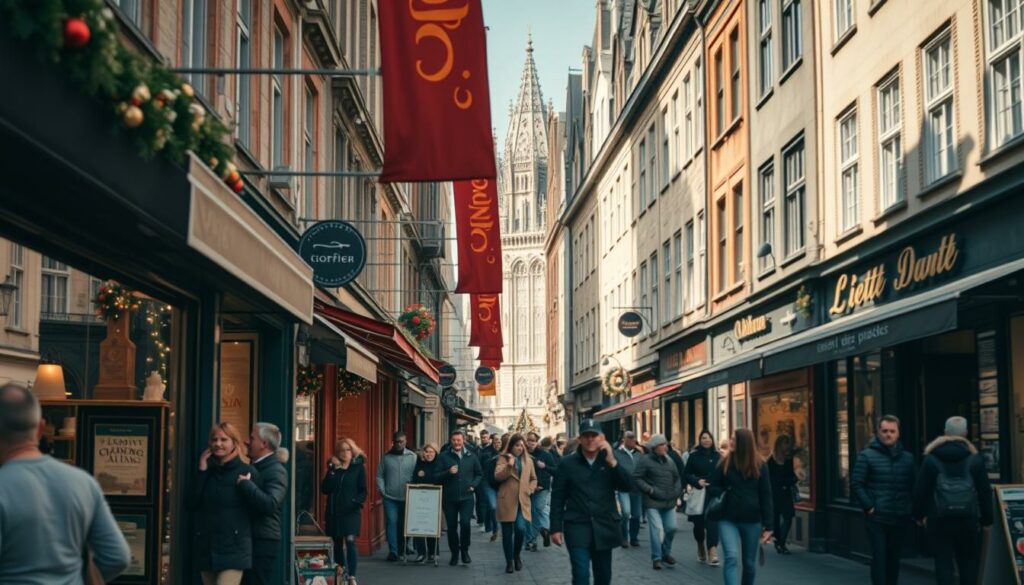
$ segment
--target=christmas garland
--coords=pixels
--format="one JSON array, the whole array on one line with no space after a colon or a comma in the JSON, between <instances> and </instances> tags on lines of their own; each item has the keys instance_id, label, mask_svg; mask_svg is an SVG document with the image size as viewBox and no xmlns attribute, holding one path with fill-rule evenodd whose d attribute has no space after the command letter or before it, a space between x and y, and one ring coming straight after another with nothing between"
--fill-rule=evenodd
<instances>
[{"instance_id":1,"label":"christmas garland","mask_svg":"<svg viewBox=\"0 0 1024 585\"><path fill-rule=\"evenodd\" d=\"M245 187L233 163L234 149L226 142L231 130L212 116L207 115L205 107L195 98L193 88L165 66L131 51L120 43L113 11L101 0L0 0L0 23L17 39L34 45L39 59L61 66L86 95L98 98L109 105L110 115L118 119L145 159L161 152L179 166L184 166L189 150L207 164L237 193Z\"/></svg>"},{"instance_id":2,"label":"christmas garland","mask_svg":"<svg viewBox=\"0 0 1024 585\"><path fill-rule=\"evenodd\" d=\"M806 319L811 317L811 311L812 297L808 292L805 285L801 285L800 289L798 290L795 305L799 314Z\"/></svg>"},{"instance_id":3,"label":"christmas garland","mask_svg":"<svg viewBox=\"0 0 1024 585\"><path fill-rule=\"evenodd\" d=\"M140 306L139 298L133 291L114 281L108 281L102 284L93 302L96 306L95 312L97 316L108 320L120 318L123 314L138 310Z\"/></svg>"},{"instance_id":4,"label":"christmas garland","mask_svg":"<svg viewBox=\"0 0 1024 585\"><path fill-rule=\"evenodd\" d=\"M323 375L318 371L314 365L310 364L309 366L299 366L296 378L296 394L300 396L310 396L317 393L322 389L323 383Z\"/></svg>"},{"instance_id":5,"label":"christmas garland","mask_svg":"<svg viewBox=\"0 0 1024 585\"><path fill-rule=\"evenodd\" d=\"M423 340L433 332L435 327L435 321L430 312L426 307L421 304L413 304L406 307L406 310L399 317L399 321L404 328L414 336L417 341Z\"/></svg>"},{"instance_id":6,"label":"christmas garland","mask_svg":"<svg viewBox=\"0 0 1024 585\"><path fill-rule=\"evenodd\" d=\"M337 389L338 399L353 396L366 392L372 389L372 383L366 379L344 370L339 370L337 380Z\"/></svg>"},{"instance_id":7,"label":"christmas garland","mask_svg":"<svg viewBox=\"0 0 1024 585\"><path fill-rule=\"evenodd\" d=\"M607 370L602 376L602 389L605 394L610 395L616 395L628 392L632 384L632 380L630 374L624 369L620 367L614 367Z\"/></svg>"}]
</instances>

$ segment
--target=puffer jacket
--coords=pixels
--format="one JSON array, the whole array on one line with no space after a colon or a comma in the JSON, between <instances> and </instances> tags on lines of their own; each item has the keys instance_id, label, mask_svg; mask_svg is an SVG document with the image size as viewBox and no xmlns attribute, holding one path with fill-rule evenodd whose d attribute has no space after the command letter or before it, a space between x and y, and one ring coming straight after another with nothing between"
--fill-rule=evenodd
<instances>
[{"instance_id":1,"label":"puffer jacket","mask_svg":"<svg viewBox=\"0 0 1024 585\"><path fill-rule=\"evenodd\" d=\"M911 497L915 479L915 465L911 454L904 451L900 443L896 443L891 449L886 447L875 437L868 446L858 454L851 476L851 488L855 499L865 513L873 508L874 512L868 517L872 520L884 524L897 525L909 522L912 510Z\"/></svg>"},{"instance_id":2,"label":"puffer jacket","mask_svg":"<svg viewBox=\"0 0 1024 585\"><path fill-rule=\"evenodd\" d=\"M634 482L642 493L644 503L647 508L660 509L670 509L675 507L678 499L682 493L682 483L675 461L667 455L662 456L653 453L649 453L641 457L636 466L633 473Z\"/></svg>"},{"instance_id":3,"label":"puffer jacket","mask_svg":"<svg viewBox=\"0 0 1024 585\"><path fill-rule=\"evenodd\" d=\"M211 457L208 464L208 470L198 472L188 504L195 512L194 556L197 567L204 571L246 570L252 567L252 518L254 511L243 496L241 485L248 482L238 482L238 476L251 473L252 481L259 481L259 472L236 456L222 464Z\"/></svg>"},{"instance_id":4,"label":"puffer jacket","mask_svg":"<svg viewBox=\"0 0 1024 585\"><path fill-rule=\"evenodd\" d=\"M239 485L242 494L251 508L257 512L257 516L253 519L253 538L278 541L282 538L281 523L281 506L288 492L289 473L285 466L289 455L287 449L279 448L277 452L253 464L259 475L252 481L243 481Z\"/></svg>"},{"instance_id":5,"label":"puffer jacket","mask_svg":"<svg viewBox=\"0 0 1024 585\"><path fill-rule=\"evenodd\" d=\"M625 447L620 445L619 447L614 449L614 455L618 462L618 465L622 467L630 479L631 489L629 490L635 492L639 490L632 479L637 464L644 455L643 450L638 447L633 451L632 455L627 451Z\"/></svg>"},{"instance_id":6,"label":"puffer jacket","mask_svg":"<svg viewBox=\"0 0 1024 585\"><path fill-rule=\"evenodd\" d=\"M944 470L947 475L958 475L969 474L973 481L978 500L979 516L975 520L982 526L991 526L993 521L992 489L983 460L972 443L965 438L953 436L941 436L928 445L925 450L925 458L918 474L913 493L913 515L917 520L926 516L933 517L935 513L935 486L940 470ZM933 526L934 522L929 522L929 527Z\"/></svg>"}]
</instances>

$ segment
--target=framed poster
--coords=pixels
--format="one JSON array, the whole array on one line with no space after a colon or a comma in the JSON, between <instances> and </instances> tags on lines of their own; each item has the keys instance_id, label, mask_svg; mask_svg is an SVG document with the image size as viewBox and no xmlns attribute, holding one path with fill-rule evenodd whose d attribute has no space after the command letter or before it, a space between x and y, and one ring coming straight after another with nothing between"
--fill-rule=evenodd
<instances>
[{"instance_id":1,"label":"framed poster","mask_svg":"<svg viewBox=\"0 0 1024 585\"><path fill-rule=\"evenodd\" d=\"M147 496L149 457L149 441L150 427L145 424L123 424L97 423L93 429L93 464L92 473L100 485L104 495L131 496Z\"/></svg>"},{"instance_id":2,"label":"framed poster","mask_svg":"<svg viewBox=\"0 0 1024 585\"><path fill-rule=\"evenodd\" d=\"M147 567L146 550L146 541L148 525L148 517L144 514L124 514L115 514L115 519L128 544L131 555L131 560L128 568L122 576L145 576Z\"/></svg>"},{"instance_id":3,"label":"framed poster","mask_svg":"<svg viewBox=\"0 0 1024 585\"><path fill-rule=\"evenodd\" d=\"M405 537L424 537L437 538L441 537L442 501L442 487L437 485L419 484L408 484L406 488L405 527Z\"/></svg>"},{"instance_id":4,"label":"framed poster","mask_svg":"<svg viewBox=\"0 0 1024 585\"><path fill-rule=\"evenodd\" d=\"M994 406L998 404L998 388L997 379L984 379L979 381L979 406Z\"/></svg>"},{"instance_id":5,"label":"framed poster","mask_svg":"<svg viewBox=\"0 0 1024 585\"><path fill-rule=\"evenodd\" d=\"M131 585L148 585L159 581L160 554L159 529L156 515L153 509L145 507L112 505L111 510L115 520L128 544L130 555L130 562L127 570L110 583L116 584Z\"/></svg>"},{"instance_id":6,"label":"framed poster","mask_svg":"<svg viewBox=\"0 0 1024 585\"><path fill-rule=\"evenodd\" d=\"M999 434L999 408L996 406L988 406L980 408L980 432L983 434Z\"/></svg>"}]
</instances>

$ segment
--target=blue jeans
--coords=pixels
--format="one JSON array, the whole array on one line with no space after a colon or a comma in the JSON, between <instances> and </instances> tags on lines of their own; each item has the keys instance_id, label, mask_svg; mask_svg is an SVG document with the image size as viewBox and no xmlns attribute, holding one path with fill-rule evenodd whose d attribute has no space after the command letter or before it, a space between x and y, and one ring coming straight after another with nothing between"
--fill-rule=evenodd
<instances>
[{"instance_id":1,"label":"blue jeans","mask_svg":"<svg viewBox=\"0 0 1024 585\"><path fill-rule=\"evenodd\" d=\"M619 504L621 517L622 536L623 540L628 540L632 543L638 540L640 525L640 518L642 503L642 498L640 492L616 492Z\"/></svg>"},{"instance_id":2,"label":"blue jeans","mask_svg":"<svg viewBox=\"0 0 1024 585\"><path fill-rule=\"evenodd\" d=\"M334 552L335 558L338 564L344 566L348 575L352 577L356 576L358 560L358 553L355 535L349 535L342 538L334 539Z\"/></svg>"},{"instance_id":3,"label":"blue jeans","mask_svg":"<svg viewBox=\"0 0 1024 585\"><path fill-rule=\"evenodd\" d=\"M404 536L404 514L405 502L384 497L383 500L386 525L386 535L388 544L389 552L396 555L405 555ZM399 542L402 542L403 546L399 547Z\"/></svg>"},{"instance_id":4,"label":"blue jeans","mask_svg":"<svg viewBox=\"0 0 1024 585\"><path fill-rule=\"evenodd\" d=\"M598 550L582 547L568 549L571 564L572 580L572 585L590 585L590 575L592 566L594 577L593 585L610 585L612 572L612 549L606 550Z\"/></svg>"},{"instance_id":5,"label":"blue jeans","mask_svg":"<svg viewBox=\"0 0 1024 585\"><path fill-rule=\"evenodd\" d=\"M756 564L762 527L759 522L739 523L721 519L719 523L719 533L723 555L724 585L736 585L741 582L737 578L738 570L738 560L742 557L742 585L753 585L756 571Z\"/></svg>"},{"instance_id":6,"label":"blue jeans","mask_svg":"<svg viewBox=\"0 0 1024 585\"><path fill-rule=\"evenodd\" d=\"M526 536L526 544L534 544L542 529L548 529L550 525L549 515L551 494L550 490L545 490L534 492L531 496L531 521L527 527Z\"/></svg>"},{"instance_id":7,"label":"blue jeans","mask_svg":"<svg viewBox=\"0 0 1024 585\"><path fill-rule=\"evenodd\" d=\"M658 561L667 556L671 556L671 550L674 537L677 530L677 521L675 507L668 509L647 508L646 514L649 530L652 560Z\"/></svg>"},{"instance_id":8,"label":"blue jeans","mask_svg":"<svg viewBox=\"0 0 1024 585\"><path fill-rule=\"evenodd\" d=\"M497 533L499 528L496 518L497 492L492 488L488 482L482 481L480 484L480 488L485 499L484 506L484 525L487 531L493 534Z\"/></svg>"}]
</instances>

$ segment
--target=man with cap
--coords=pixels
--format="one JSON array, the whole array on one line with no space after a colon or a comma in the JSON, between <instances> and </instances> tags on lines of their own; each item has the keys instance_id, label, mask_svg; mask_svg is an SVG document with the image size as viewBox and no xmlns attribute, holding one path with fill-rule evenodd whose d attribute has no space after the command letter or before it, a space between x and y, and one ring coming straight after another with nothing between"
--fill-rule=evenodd
<instances>
[{"instance_id":1,"label":"man with cap","mask_svg":"<svg viewBox=\"0 0 1024 585\"><path fill-rule=\"evenodd\" d=\"M594 576L593 585L610 585L612 570L612 550L621 544L620 519L616 504L616 491L627 491L631 489L631 481L628 473L620 466L611 446L606 440L598 424L591 419L584 419L579 426L579 449L561 459L558 471L554 479L551 500L551 539L557 545L566 544L570 557L573 585L590 585L591 569Z\"/></svg>"},{"instance_id":2,"label":"man with cap","mask_svg":"<svg viewBox=\"0 0 1024 585\"><path fill-rule=\"evenodd\" d=\"M661 570L663 562L671 566L677 564L671 553L672 542L677 529L675 506L682 492L682 482L676 463L668 455L668 443L664 435L658 434L652 436L646 445L647 453L640 458L633 472L633 476L636 486L643 495L650 535L651 554L654 570Z\"/></svg>"},{"instance_id":3,"label":"man with cap","mask_svg":"<svg viewBox=\"0 0 1024 585\"><path fill-rule=\"evenodd\" d=\"M939 585L952 585L954 581L953 563L955 558L960 585L973 585L977 583L982 530L993 524L992 491L983 460L972 443L966 438L968 433L967 420L959 415L946 420L944 434L926 446L924 460L918 475L913 494L913 514L919 525L924 525L931 541L935 560L935 577Z\"/></svg>"}]
</instances>

